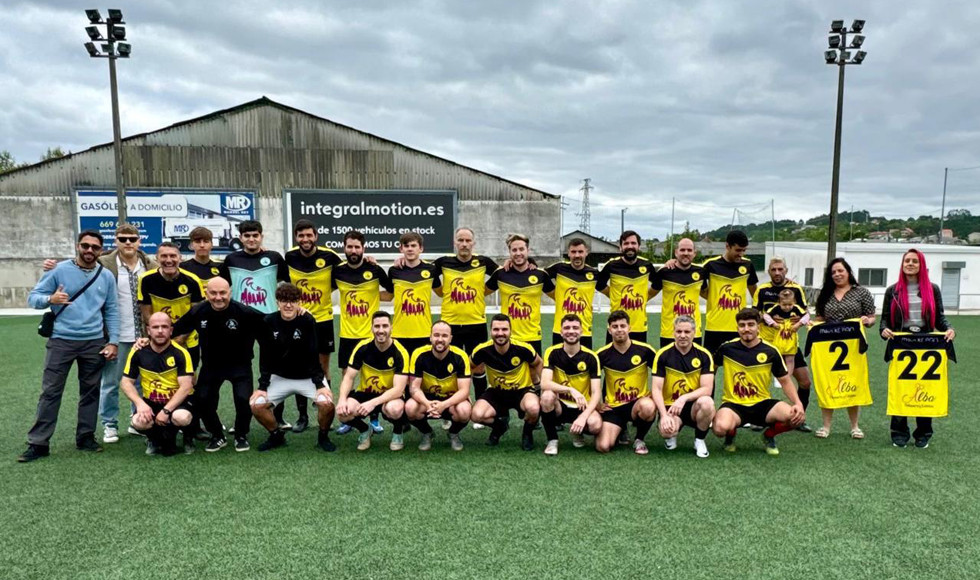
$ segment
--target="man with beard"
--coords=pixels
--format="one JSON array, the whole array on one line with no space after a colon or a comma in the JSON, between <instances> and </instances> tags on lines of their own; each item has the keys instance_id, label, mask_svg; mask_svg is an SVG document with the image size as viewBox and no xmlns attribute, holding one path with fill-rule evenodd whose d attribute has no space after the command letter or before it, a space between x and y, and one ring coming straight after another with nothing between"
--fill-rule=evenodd
<instances>
[{"instance_id":1,"label":"man with beard","mask_svg":"<svg viewBox=\"0 0 980 580\"><path fill-rule=\"evenodd\" d=\"M387 271L393 287L393 312L392 335L410 354L430 344L430 330L432 325L431 310L432 289L436 277L434 265L421 259L421 255L424 250L424 239L419 233L409 232L402 235L399 240L399 250L402 260Z\"/></svg>"},{"instance_id":2,"label":"man with beard","mask_svg":"<svg viewBox=\"0 0 980 580\"><path fill-rule=\"evenodd\" d=\"M548 440L544 453L555 456L558 452L558 422L569 424L574 446L581 449L585 444L583 433L599 435L602 425L602 418L596 410L601 400L600 362L594 352L582 346L580 340L583 325L577 314L569 313L561 318L562 342L549 348L545 355L541 381L542 391L540 399L544 429Z\"/></svg>"},{"instance_id":3,"label":"man with beard","mask_svg":"<svg viewBox=\"0 0 980 580\"><path fill-rule=\"evenodd\" d=\"M648 319L647 321L646 305L650 297L650 280L653 273L653 267L650 261L638 255L641 241L639 234L630 229L622 233L619 239L621 256L608 261L603 266L600 272L599 286L610 299L610 307L612 311L619 310L625 312L629 319L629 335L631 340L645 343L647 339ZM606 344L610 343L613 339L607 331Z\"/></svg>"},{"instance_id":4,"label":"man with beard","mask_svg":"<svg viewBox=\"0 0 980 580\"><path fill-rule=\"evenodd\" d=\"M534 450L533 431L540 412L540 401L537 393L542 367L542 360L529 344L511 340L511 322L507 314L499 313L491 318L491 340L476 347L471 358L474 373L486 373L489 385L473 406L472 420L492 427L487 446L497 446L508 425L509 409L517 410L524 418L521 447L526 451Z\"/></svg>"},{"instance_id":5,"label":"man with beard","mask_svg":"<svg viewBox=\"0 0 980 580\"><path fill-rule=\"evenodd\" d=\"M549 275L543 270L532 269L529 260L529 238L521 234L511 234L506 241L510 258L510 269L501 268L493 272L486 284L487 292L499 291L502 312L508 315L512 324L512 338L530 345L539 356L542 352L541 305L541 296L546 293L552 295L555 288Z\"/></svg>"},{"instance_id":6,"label":"man with beard","mask_svg":"<svg viewBox=\"0 0 980 580\"><path fill-rule=\"evenodd\" d=\"M452 334L450 324L438 320L431 328L430 345L419 348L412 355L410 367L410 385L411 397L406 401L405 410L407 418L421 432L420 451L428 451L431 447L433 430L429 424L430 419L441 419L451 421L448 435L452 449L459 452L464 448L459 434L470 419L472 409L469 399L471 369L469 358L463 350L451 345Z\"/></svg>"},{"instance_id":7,"label":"man with beard","mask_svg":"<svg viewBox=\"0 0 980 580\"><path fill-rule=\"evenodd\" d=\"M151 315L158 312L167 313L173 323L189 311L191 307L204 299L200 279L188 272L180 269L180 253L176 245L171 242L162 242L157 249L158 268L147 272L139 279L138 300L144 322L148 324ZM191 357L192 368L196 368L199 360L198 337L196 332L192 332L184 339L183 344Z\"/></svg>"},{"instance_id":8,"label":"man with beard","mask_svg":"<svg viewBox=\"0 0 980 580\"><path fill-rule=\"evenodd\" d=\"M715 353L716 364L724 367L724 382L723 403L715 415L712 426L714 433L719 437L723 437L725 450L731 452L736 450L734 442L736 429L743 424L766 425L763 435L766 453L770 455L779 455L775 440L777 434L794 429L804 421L805 414L794 384L790 379L779 351L759 338L759 324L763 321L760 312L753 308L745 308L736 313L739 339L725 342ZM790 404L771 398L769 389L774 377L778 380Z\"/></svg>"},{"instance_id":9,"label":"man with beard","mask_svg":"<svg viewBox=\"0 0 980 580\"><path fill-rule=\"evenodd\" d=\"M695 249L693 241L684 237L678 243L674 253L676 265L672 268L663 266L652 277L652 289L651 298L661 291L663 292L660 322L660 347L664 347L674 341L674 320L679 316L689 316L694 323L695 339L701 339L701 326L700 295L704 280L704 272L700 266L693 264Z\"/></svg>"},{"instance_id":10,"label":"man with beard","mask_svg":"<svg viewBox=\"0 0 980 580\"><path fill-rule=\"evenodd\" d=\"M316 340L319 363L329 386L330 368L330 357L335 349L332 296L332 270L341 263L340 257L331 249L316 245L318 235L314 223L305 219L299 219L293 229L296 246L287 252L284 258L287 265L291 282L298 287L301 293L300 303L316 320ZM309 422L307 404L307 398L300 393L296 393L295 398L299 416L292 430L297 433L302 432L308 427Z\"/></svg>"},{"instance_id":11,"label":"man with beard","mask_svg":"<svg viewBox=\"0 0 980 580\"><path fill-rule=\"evenodd\" d=\"M565 314L576 314L581 322L581 335L579 341L584 348L592 348L593 301L596 290L602 291L605 286L599 286L599 271L585 262L589 252L585 241L580 238L574 238L569 241L567 251L568 260L555 263L547 267L545 271L553 279L555 290L548 295L555 301L555 311L553 328L552 345L562 345L561 325Z\"/></svg>"}]
</instances>

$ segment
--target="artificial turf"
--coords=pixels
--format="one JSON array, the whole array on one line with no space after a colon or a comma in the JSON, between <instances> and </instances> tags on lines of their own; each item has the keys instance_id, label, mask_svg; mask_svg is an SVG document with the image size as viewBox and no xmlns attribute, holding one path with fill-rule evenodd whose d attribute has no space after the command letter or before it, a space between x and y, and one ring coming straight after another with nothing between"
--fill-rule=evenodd
<instances>
[{"instance_id":1,"label":"artificial turf","mask_svg":"<svg viewBox=\"0 0 980 580\"><path fill-rule=\"evenodd\" d=\"M682 431L678 451L664 451L655 427L647 439L652 453L642 458L623 448L607 456L572 447L565 431L560 454L553 458L543 456L543 432L537 431L535 453L519 450L519 429L511 429L497 449L483 446L487 431L464 431L465 451L454 454L439 429L431 452L417 452L418 431L407 434L405 451L388 451L389 430L365 453L356 452L354 435L334 436L341 449L330 455L314 449L316 430L288 436L289 446L263 454L255 450L265 436L253 421L251 452L198 453L170 458L144 456L142 439L126 435L99 454L77 452L73 444L78 382L71 373L49 459L17 465L36 406L45 349L34 318L0 318L3 402L0 406L0 506L0 578L648 578L977 578L980 564L980 503L975 490L980 469L971 422L980 404L977 388L980 318L956 317L958 365L951 365L951 415L936 421L936 434L928 450L892 448L885 414L886 378L882 340L870 337L871 382L876 403L861 416L866 440L849 439L845 413L838 412L829 440L794 432L779 436L781 456L767 457L757 433L739 432L739 451L731 455L709 434L710 458L698 460L691 449L692 431ZM220 415L230 426L233 414L226 385ZM808 422L820 424L814 396ZM295 417L295 407L287 402L287 417Z\"/></svg>"}]
</instances>

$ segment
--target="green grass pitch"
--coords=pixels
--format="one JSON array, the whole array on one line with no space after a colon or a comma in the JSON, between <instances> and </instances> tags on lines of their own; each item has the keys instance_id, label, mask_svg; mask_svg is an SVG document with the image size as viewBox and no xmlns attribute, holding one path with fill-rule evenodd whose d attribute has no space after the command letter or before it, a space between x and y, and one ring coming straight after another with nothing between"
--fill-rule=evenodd
<instances>
[{"instance_id":1,"label":"green grass pitch","mask_svg":"<svg viewBox=\"0 0 980 580\"><path fill-rule=\"evenodd\" d=\"M757 433L739 432L739 452L731 455L709 434L710 459L698 460L691 451L692 431L683 431L678 451L666 453L654 428L648 438L651 454L641 458L624 449L607 456L572 447L565 431L559 457L543 456L543 432L537 431L535 453L519 451L519 429L511 429L498 449L485 448L486 431L464 431L465 452L453 453L439 430L432 452L417 452L418 432L407 435L406 449L398 454L388 451L389 429L368 453L356 453L354 436L338 437L340 452L327 454L314 450L315 430L289 437L288 447L260 455L254 448L265 436L253 421L252 452L203 453L169 458L144 456L142 439L125 435L99 455L77 452L72 445L78 386L72 372L49 458L24 466L15 462L35 413L45 344L35 333L36 318L0 319L3 391L0 407L0 521L0 576L7 578L731 578L976 578L980 564L978 477L980 473L975 424L980 398L977 388L980 318L956 317L958 364L952 366L951 416L936 421L936 434L929 450L890 447L882 341L871 336L871 377L876 404L863 412L864 441L849 439L845 413L838 412L830 440L794 432L779 436L781 456L767 457ZM221 417L231 425L230 391L224 390ZM811 425L820 422L815 403L807 415ZM296 416L290 401L286 417Z\"/></svg>"}]
</instances>

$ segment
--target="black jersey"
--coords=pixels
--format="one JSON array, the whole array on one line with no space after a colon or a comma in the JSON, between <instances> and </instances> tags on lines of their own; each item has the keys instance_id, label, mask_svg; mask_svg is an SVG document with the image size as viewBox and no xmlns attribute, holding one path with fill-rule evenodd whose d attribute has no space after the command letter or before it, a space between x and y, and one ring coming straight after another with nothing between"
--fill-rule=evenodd
<instances>
[{"instance_id":1,"label":"black jersey","mask_svg":"<svg viewBox=\"0 0 980 580\"><path fill-rule=\"evenodd\" d=\"M713 358L710 352L706 349L694 342L687 353L682 353L675 344L668 345L657 352L653 367L653 374L664 379L662 390L663 399L666 406L670 406L681 396L699 388L702 375L708 374L713 375L715 371Z\"/></svg>"},{"instance_id":2,"label":"black jersey","mask_svg":"<svg viewBox=\"0 0 980 580\"><path fill-rule=\"evenodd\" d=\"M800 306L805 310L807 306L806 294L802 286L793 282L786 280L782 286L776 286L770 281L759 284L753 297L753 303L754 307L764 313L779 302L779 294L782 290L787 289L793 291L796 305Z\"/></svg>"},{"instance_id":3,"label":"black jersey","mask_svg":"<svg viewBox=\"0 0 980 580\"><path fill-rule=\"evenodd\" d=\"M600 378L600 367L599 360L595 352L583 347L573 356L569 356L562 344L551 346L546 352L544 358L544 367L551 370L553 374L552 379L556 383L573 388L583 395L587 400L591 400L591 380ZM567 407L576 407L574 398L563 394L558 397Z\"/></svg>"},{"instance_id":4,"label":"black jersey","mask_svg":"<svg viewBox=\"0 0 980 580\"><path fill-rule=\"evenodd\" d=\"M450 346L445 357L439 359L434 353L431 345L417 349L412 355L410 366L410 375L421 379L420 387L425 395L442 399L449 398L458 391L458 380L471 377L471 368L469 358L463 350L454 346Z\"/></svg>"},{"instance_id":5,"label":"black jersey","mask_svg":"<svg viewBox=\"0 0 980 580\"><path fill-rule=\"evenodd\" d=\"M785 376L787 372L782 354L771 345L761 340L753 347L745 346L738 338L721 344L715 357L718 365L724 367L724 383L723 402L728 402L748 406L770 399L770 386L774 377L779 378Z\"/></svg>"},{"instance_id":6,"label":"black jersey","mask_svg":"<svg viewBox=\"0 0 980 580\"><path fill-rule=\"evenodd\" d=\"M409 375L410 357L404 347L395 340L384 350L380 350L373 339L362 340L355 348L351 356L348 367L359 371L360 381L356 391L378 394L382 394L394 387L394 375Z\"/></svg>"},{"instance_id":7,"label":"black jersey","mask_svg":"<svg viewBox=\"0 0 980 580\"><path fill-rule=\"evenodd\" d=\"M624 353L617 350L614 343L609 343L596 352L604 374L603 386L605 403L612 407L621 406L650 395L650 374L656 354L652 346L643 342L631 341L630 345Z\"/></svg>"},{"instance_id":8,"label":"black jersey","mask_svg":"<svg viewBox=\"0 0 980 580\"><path fill-rule=\"evenodd\" d=\"M251 370L255 340L263 326L264 314L257 310L232 300L224 310L215 310L209 302L200 302L174 324L173 336L178 336L197 331L201 349L202 373L205 368L211 370L220 369Z\"/></svg>"},{"instance_id":9,"label":"black jersey","mask_svg":"<svg viewBox=\"0 0 980 580\"><path fill-rule=\"evenodd\" d=\"M151 346L131 350L124 367L123 375L136 381L142 397L152 402L167 404L179 388L179 377L186 376L192 377L194 373L189 353L181 346L172 342L161 352L155 352Z\"/></svg>"},{"instance_id":10,"label":"black jersey","mask_svg":"<svg viewBox=\"0 0 980 580\"><path fill-rule=\"evenodd\" d=\"M265 316L263 323L264 327L259 337L260 347L260 369L259 388L264 390L268 388L272 374L288 379L310 379L317 389L323 387L324 375L319 360L316 336L316 320L308 313L299 315L290 320L283 319L280 313L276 312Z\"/></svg>"},{"instance_id":11,"label":"black jersey","mask_svg":"<svg viewBox=\"0 0 980 580\"><path fill-rule=\"evenodd\" d=\"M195 275L201 282L202 293L206 288L207 281L220 275L220 263L213 260L209 259L207 263L202 264L193 258L180 262L180 268Z\"/></svg>"},{"instance_id":12,"label":"black jersey","mask_svg":"<svg viewBox=\"0 0 980 580\"><path fill-rule=\"evenodd\" d=\"M493 341L488 341L476 346L473 351L471 359L472 366L485 365L488 388L507 390L515 390L533 387L533 382L530 367L538 356L534 349L526 343L512 340L504 353L498 352Z\"/></svg>"}]
</instances>

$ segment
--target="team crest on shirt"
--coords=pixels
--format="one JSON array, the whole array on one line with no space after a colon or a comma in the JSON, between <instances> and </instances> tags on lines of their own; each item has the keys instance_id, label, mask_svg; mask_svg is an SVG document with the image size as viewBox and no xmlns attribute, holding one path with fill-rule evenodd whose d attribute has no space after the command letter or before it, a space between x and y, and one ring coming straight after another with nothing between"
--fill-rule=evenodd
<instances>
[{"instance_id":1,"label":"team crest on shirt","mask_svg":"<svg viewBox=\"0 0 980 580\"><path fill-rule=\"evenodd\" d=\"M672 310L675 316L687 315L688 316L693 316L697 309L697 304L686 296L684 294L678 293L675 298Z\"/></svg>"},{"instance_id":2,"label":"team crest on shirt","mask_svg":"<svg viewBox=\"0 0 980 580\"><path fill-rule=\"evenodd\" d=\"M296 329L293 334L293 339L295 340L299 340L302 338L302 334L299 329Z\"/></svg>"},{"instance_id":3,"label":"team crest on shirt","mask_svg":"<svg viewBox=\"0 0 980 580\"><path fill-rule=\"evenodd\" d=\"M219 269L216 267L211 267L211 269L210 270L213 275L217 276L219 273Z\"/></svg>"},{"instance_id":4,"label":"team crest on shirt","mask_svg":"<svg viewBox=\"0 0 980 580\"><path fill-rule=\"evenodd\" d=\"M226 327L231 330L235 330L238 328L238 324L236 320L234 319L230 319L226 321Z\"/></svg>"},{"instance_id":5,"label":"team crest on shirt","mask_svg":"<svg viewBox=\"0 0 980 580\"><path fill-rule=\"evenodd\" d=\"M747 375L744 371L739 371L734 374L733 379L734 384L733 391L735 395L741 398L751 398L759 395L759 388L750 381Z\"/></svg>"},{"instance_id":6,"label":"team crest on shirt","mask_svg":"<svg viewBox=\"0 0 980 580\"><path fill-rule=\"evenodd\" d=\"M300 302L307 304L319 304L323 296L323 291L317 288L311 286L307 279L301 279L296 282L297 288L301 291Z\"/></svg>"},{"instance_id":7,"label":"team crest on shirt","mask_svg":"<svg viewBox=\"0 0 980 580\"><path fill-rule=\"evenodd\" d=\"M394 359L393 357L389 357L387 360L387 364L389 367L393 367L394 365Z\"/></svg>"},{"instance_id":8,"label":"team crest on shirt","mask_svg":"<svg viewBox=\"0 0 980 580\"><path fill-rule=\"evenodd\" d=\"M478 267L480 264L479 260L477 259L473 259L470 263L472 267Z\"/></svg>"},{"instance_id":9,"label":"team crest on shirt","mask_svg":"<svg viewBox=\"0 0 980 580\"><path fill-rule=\"evenodd\" d=\"M568 289L562 302L562 308L565 313L570 313L581 314L587 309L588 305L585 299L580 296L577 289L573 287Z\"/></svg>"},{"instance_id":10,"label":"team crest on shirt","mask_svg":"<svg viewBox=\"0 0 980 580\"><path fill-rule=\"evenodd\" d=\"M642 274L647 272L647 267L645 266L640 266L639 268L639 272Z\"/></svg>"},{"instance_id":11,"label":"team crest on shirt","mask_svg":"<svg viewBox=\"0 0 980 580\"><path fill-rule=\"evenodd\" d=\"M263 266L267 266L270 265L271 261L269 257L262 257L260 260L260 264Z\"/></svg>"},{"instance_id":12,"label":"team crest on shirt","mask_svg":"<svg viewBox=\"0 0 980 580\"><path fill-rule=\"evenodd\" d=\"M371 280L373 277L373 273L369 271L367 271L363 273L363 278L366 280Z\"/></svg>"},{"instance_id":13,"label":"team crest on shirt","mask_svg":"<svg viewBox=\"0 0 980 580\"><path fill-rule=\"evenodd\" d=\"M427 279L431 277L431 273L427 270L422 270L424 271L421 271L420 275L423 279Z\"/></svg>"},{"instance_id":14,"label":"team crest on shirt","mask_svg":"<svg viewBox=\"0 0 980 580\"><path fill-rule=\"evenodd\" d=\"M638 355L633 355L631 359L631 364L636 365L640 364L642 360L640 356Z\"/></svg>"},{"instance_id":15,"label":"team crest on shirt","mask_svg":"<svg viewBox=\"0 0 980 580\"><path fill-rule=\"evenodd\" d=\"M181 294L186 294L188 291L188 287L184 284L182 284L178 286L178 292Z\"/></svg>"},{"instance_id":16,"label":"team crest on shirt","mask_svg":"<svg viewBox=\"0 0 980 580\"><path fill-rule=\"evenodd\" d=\"M410 288L405 291L402 297L401 308L401 314L406 315L425 315L425 302L420 298L415 295L414 289Z\"/></svg>"},{"instance_id":17,"label":"team crest on shirt","mask_svg":"<svg viewBox=\"0 0 980 580\"><path fill-rule=\"evenodd\" d=\"M585 275L586 279L591 281L592 280L594 279L594 274L591 272L587 272Z\"/></svg>"},{"instance_id":18,"label":"team crest on shirt","mask_svg":"<svg viewBox=\"0 0 980 580\"><path fill-rule=\"evenodd\" d=\"M358 296L357 291L349 291L345 295L346 301L345 311L348 316L368 316L369 304Z\"/></svg>"},{"instance_id":19,"label":"team crest on shirt","mask_svg":"<svg viewBox=\"0 0 980 580\"><path fill-rule=\"evenodd\" d=\"M700 367L701 365L700 359L696 358L694 358L691 363L692 366L696 369Z\"/></svg>"},{"instance_id":20,"label":"team crest on shirt","mask_svg":"<svg viewBox=\"0 0 980 580\"><path fill-rule=\"evenodd\" d=\"M740 310L742 305L742 298L736 294L731 284L725 284L720 290L720 294L718 300L718 306L725 310Z\"/></svg>"},{"instance_id":21,"label":"team crest on shirt","mask_svg":"<svg viewBox=\"0 0 980 580\"><path fill-rule=\"evenodd\" d=\"M522 299L520 295L516 294L511 294L508 300L507 313L512 320L529 320L533 311L532 306Z\"/></svg>"},{"instance_id":22,"label":"team crest on shirt","mask_svg":"<svg viewBox=\"0 0 980 580\"><path fill-rule=\"evenodd\" d=\"M737 271L741 274L746 274L747 270L748 269L744 266L740 266Z\"/></svg>"},{"instance_id":23,"label":"team crest on shirt","mask_svg":"<svg viewBox=\"0 0 980 580\"><path fill-rule=\"evenodd\" d=\"M279 331L273 331L272 334L274 338L274 339L278 339L279 333Z\"/></svg>"},{"instance_id":24,"label":"team crest on shirt","mask_svg":"<svg viewBox=\"0 0 980 580\"><path fill-rule=\"evenodd\" d=\"M207 327L207 320L201 320L200 323L200 328L202 329L206 329Z\"/></svg>"},{"instance_id":25,"label":"team crest on shirt","mask_svg":"<svg viewBox=\"0 0 980 580\"><path fill-rule=\"evenodd\" d=\"M520 364L520 360L519 357L515 356L511 359L510 363L511 361L512 366L517 366Z\"/></svg>"},{"instance_id":26,"label":"team crest on shirt","mask_svg":"<svg viewBox=\"0 0 980 580\"><path fill-rule=\"evenodd\" d=\"M528 278L529 283L533 284L537 284L538 282L538 277L533 275Z\"/></svg>"},{"instance_id":27,"label":"team crest on shirt","mask_svg":"<svg viewBox=\"0 0 980 580\"><path fill-rule=\"evenodd\" d=\"M476 290L466 284L463 278L455 278L451 284L450 297L451 301L457 303L473 303L477 296Z\"/></svg>"},{"instance_id":28,"label":"team crest on shirt","mask_svg":"<svg viewBox=\"0 0 980 580\"><path fill-rule=\"evenodd\" d=\"M700 275L698 272L694 272L691 276L692 280L696 281L700 280Z\"/></svg>"},{"instance_id":29,"label":"team crest on shirt","mask_svg":"<svg viewBox=\"0 0 980 580\"><path fill-rule=\"evenodd\" d=\"M758 353L756 356L756 360L760 363L765 363L767 360L767 355L764 353Z\"/></svg>"},{"instance_id":30,"label":"team crest on shirt","mask_svg":"<svg viewBox=\"0 0 980 580\"><path fill-rule=\"evenodd\" d=\"M451 363L449 363L447 367L447 371L451 373L452 373L454 369L454 365Z\"/></svg>"},{"instance_id":31,"label":"team crest on shirt","mask_svg":"<svg viewBox=\"0 0 980 580\"><path fill-rule=\"evenodd\" d=\"M587 367L586 363L584 361L580 361L577 365L577 369L580 371L585 371Z\"/></svg>"},{"instance_id":32,"label":"team crest on shirt","mask_svg":"<svg viewBox=\"0 0 980 580\"><path fill-rule=\"evenodd\" d=\"M326 261L322 258L320 258L315 261L315 264L317 268L321 268L325 267L326 263Z\"/></svg>"},{"instance_id":33,"label":"team crest on shirt","mask_svg":"<svg viewBox=\"0 0 980 580\"><path fill-rule=\"evenodd\" d=\"M169 356L165 361L167 366L170 367L174 367L176 364L175 357L173 356Z\"/></svg>"}]
</instances>

